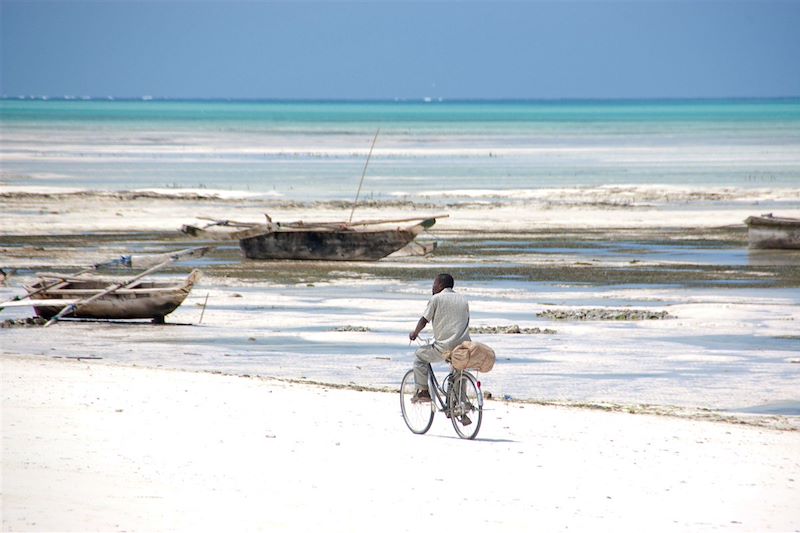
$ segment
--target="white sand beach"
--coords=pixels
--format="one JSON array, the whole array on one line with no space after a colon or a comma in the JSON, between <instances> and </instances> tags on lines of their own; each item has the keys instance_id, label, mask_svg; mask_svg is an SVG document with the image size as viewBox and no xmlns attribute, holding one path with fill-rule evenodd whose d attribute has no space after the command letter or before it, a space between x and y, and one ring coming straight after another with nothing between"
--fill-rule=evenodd
<instances>
[{"instance_id":1,"label":"white sand beach","mask_svg":"<svg viewBox=\"0 0 800 533\"><path fill-rule=\"evenodd\" d=\"M206 373L108 365L94 361L2 356L2 525L4 531L311 531L414 531L423 526L469 531L800 531L800 433L733 424L583 409L488 402L478 441L460 441L440 414L427 436L413 436L402 422L396 393L350 390Z\"/></svg>"},{"instance_id":2,"label":"white sand beach","mask_svg":"<svg viewBox=\"0 0 800 533\"><path fill-rule=\"evenodd\" d=\"M741 239L743 217L767 209L798 216L795 190L758 204L733 195L723 200L693 199L694 190L673 191L681 200L661 204L641 189L614 191L599 189L566 203L572 193L506 203L414 204L421 213L449 212L431 234L444 245L434 257L390 259L368 265L273 265L265 277L260 266L241 261L235 246L196 266L204 270L202 284L165 324L63 323L47 329L16 327L0 330L2 374L2 528L8 531L409 531L432 527L472 531L800 531L800 438L797 394L799 297L790 267L797 255L765 256L748 251ZM261 199L181 198L93 193L66 195L5 191L0 219L5 241L1 266L16 271L0 292L3 301L18 295L37 270L74 268L133 252L161 252L186 245L176 229L202 215L260 221L266 210L278 219L341 219L348 210L334 203L265 205ZM496 348L502 359L484 381L484 389L514 402L489 400L478 442L462 442L440 414L427 436L414 436L404 425L394 387L412 359L406 335L427 299L431 269L479 270L484 274L458 282L471 301L472 325L554 328L554 335L476 335ZM561 321L539 316L540 311L594 309L667 311L670 319L639 321ZM406 216L409 208L401 201L358 210L363 218ZM3 318L27 318L30 309L8 308ZM550 248L540 244L562 230L569 235ZM636 228L649 229L641 244L626 234ZM597 232L580 247L569 247L584 231ZM619 270L637 278L607 281L604 276ZM307 379L330 385L294 383Z\"/></svg>"}]
</instances>

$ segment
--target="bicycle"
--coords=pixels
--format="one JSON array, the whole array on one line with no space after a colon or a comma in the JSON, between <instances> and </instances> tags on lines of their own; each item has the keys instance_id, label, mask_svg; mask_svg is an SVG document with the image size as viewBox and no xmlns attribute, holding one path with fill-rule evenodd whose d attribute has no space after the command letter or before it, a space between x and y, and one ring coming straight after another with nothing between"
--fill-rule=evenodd
<instances>
[{"instance_id":1,"label":"bicycle","mask_svg":"<svg viewBox=\"0 0 800 533\"><path fill-rule=\"evenodd\" d=\"M443 412L451 421L458 436L464 439L475 439L482 424L483 397L479 382L470 372L457 370L450 366L450 371L440 386L432 367L428 363L428 384L431 401L413 403L412 398L417 390L413 369L407 371L402 379L400 390L401 411L406 425L414 434L423 434L430 430L436 411Z\"/></svg>"}]
</instances>

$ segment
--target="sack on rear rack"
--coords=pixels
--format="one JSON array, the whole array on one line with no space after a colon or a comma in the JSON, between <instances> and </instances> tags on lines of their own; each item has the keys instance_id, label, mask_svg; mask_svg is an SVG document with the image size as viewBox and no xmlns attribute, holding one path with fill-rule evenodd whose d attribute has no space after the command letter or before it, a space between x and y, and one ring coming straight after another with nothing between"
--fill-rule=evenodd
<instances>
[{"instance_id":1,"label":"sack on rear rack","mask_svg":"<svg viewBox=\"0 0 800 533\"><path fill-rule=\"evenodd\" d=\"M487 345L479 342L469 341L465 341L451 351L446 357L452 364L456 370L475 369L481 372L489 372L493 367L495 363L496 357L494 350Z\"/></svg>"}]
</instances>

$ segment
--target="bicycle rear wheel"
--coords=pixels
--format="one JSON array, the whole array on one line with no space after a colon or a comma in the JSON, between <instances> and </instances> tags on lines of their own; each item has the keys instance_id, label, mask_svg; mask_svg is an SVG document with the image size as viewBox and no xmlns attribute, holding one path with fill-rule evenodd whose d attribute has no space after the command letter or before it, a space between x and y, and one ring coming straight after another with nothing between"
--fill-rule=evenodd
<instances>
[{"instance_id":1,"label":"bicycle rear wheel","mask_svg":"<svg viewBox=\"0 0 800 533\"><path fill-rule=\"evenodd\" d=\"M448 407L450 411L450 418L454 428L459 437L466 439L474 439L477 435L482 422L482 414L483 400L481 392L474 377L466 372L456 372L452 379L451 385L448 389Z\"/></svg>"},{"instance_id":2,"label":"bicycle rear wheel","mask_svg":"<svg viewBox=\"0 0 800 533\"><path fill-rule=\"evenodd\" d=\"M404 421L410 430L416 434L423 434L427 432L431 426L434 416L434 407L432 401L426 402L412 403L411 399L414 395L417 387L414 378L414 370L409 370L404 376L401 383L400 392L400 397L401 409Z\"/></svg>"}]
</instances>

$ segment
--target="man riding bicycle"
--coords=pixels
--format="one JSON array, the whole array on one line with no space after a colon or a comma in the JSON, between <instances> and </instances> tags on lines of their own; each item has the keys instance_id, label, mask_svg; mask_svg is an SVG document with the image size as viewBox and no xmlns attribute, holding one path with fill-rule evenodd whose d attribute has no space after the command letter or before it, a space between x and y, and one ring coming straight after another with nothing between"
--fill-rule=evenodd
<instances>
[{"instance_id":1,"label":"man riding bicycle","mask_svg":"<svg viewBox=\"0 0 800 533\"><path fill-rule=\"evenodd\" d=\"M469 334L469 306L465 297L453 290L454 280L450 274L443 273L438 275L433 282L432 291L433 296L429 301L423 315L419 320L415 329L408 335L411 340L416 340L419 334L429 322L433 325L434 341L417 349L414 364L414 376L417 389L411 402L431 402L431 397L428 388L428 364L443 361L445 352L449 352L463 342L471 340Z\"/></svg>"}]
</instances>

